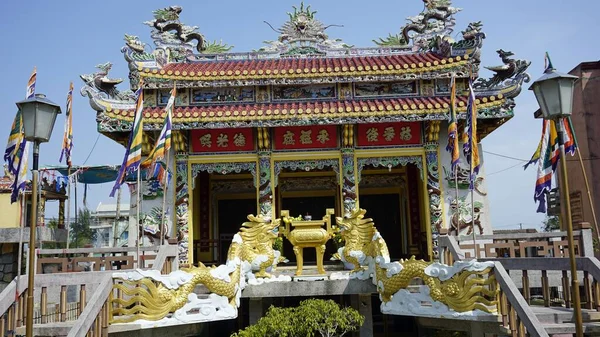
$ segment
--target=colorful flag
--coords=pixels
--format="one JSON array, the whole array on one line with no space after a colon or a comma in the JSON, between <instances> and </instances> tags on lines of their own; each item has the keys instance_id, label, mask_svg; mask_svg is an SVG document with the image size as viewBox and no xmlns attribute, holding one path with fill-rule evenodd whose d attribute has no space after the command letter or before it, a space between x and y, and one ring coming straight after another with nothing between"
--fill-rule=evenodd
<instances>
[{"instance_id":1,"label":"colorful flag","mask_svg":"<svg viewBox=\"0 0 600 337\"><path fill-rule=\"evenodd\" d=\"M572 124L570 116L562 119L564 134L563 132L564 140L564 147L565 153L569 153L573 156L577 148L577 145Z\"/></svg>"},{"instance_id":2,"label":"colorful flag","mask_svg":"<svg viewBox=\"0 0 600 337\"><path fill-rule=\"evenodd\" d=\"M18 164L19 158L16 156L23 139L23 130L22 115L20 109L16 115L12 124L7 146L5 150L4 159L8 166L8 169L11 174L16 174L18 170Z\"/></svg>"},{"instance_id":3,"label":"colorful flag","mask_svg":"<svg viewBox=\"0 0 600 337\"><path fill-rule=\"evenodd\" d=\"M166 114L162 130L156 142L154 147L151 152L141 165L142 165L142 168L150 168L150 172L156 171L156 168L153 168L157 162L165 158L171 145L172 111L174 107L175 100L176 94L176 87L174 86L171 92L171 95L165 108Z\"/></svg>"},{"instance_id":4,"label":"colorful flag","mask_svg":"<svg viewBox=\"0 0 600 337\"><path fill-rule=\"evenodd\" d=\"M34 67L34 69L28 81L27 89L26 94L26 99L28 99L34 97L35 93L36 80L37 74L36 67Z\"/></svg>"},{"instance_id":5,"label":"colorful flag","mask_svg":"<svg viewBox=\"0 0 600 337\"><path fill-rule=\"evenodd\" d=\"M138 170L141 162L142 141L143 127L143 83L140 83L139 89L136 91L137 96L136 109L132 128L122 165L119 170L115 184L110 194L112 198L115 193L120 187L128 175Z\"/></svg>"},{"instance_id":6,"label":"colorful flag","mask_svg":"<svg viewBox=\"0 0 600 337\"><path fill-rule=\"evenodd\" d=\"M546 120L542 120L542 130L540 142L539 142L537 147L529 162L524 165L524 169L526 170L527 169L529 165L537 163L541 156L541 152L544 140L544 137L546 130L547 125Z\"/></svg>"},{"instance_id":7,"label":"colorful flag","mask_svg":"<svg viewBox=\"0 0 600 337\"><path fill-rule=\"evenodd\" d=\"M73 84L71 81L67 98L66 109L66 114L64 132L62 148L61 154L59 162L62 162L64 156L67 166L71 167L71 150L73 146L72 139L73 141L72 128L72 102Z\"/></svg>"},{"instance_id":8,"label":"colorful flag","mask_svg":"<svg viewBox=\"0 0 600 337\"><path fill-rule=\"evenodd\" d=\"M451 155L451 169L453 173L459 161L459 151L458 132L458 128L456 116L456 83L454 75L451 80L451 92L450 117L448 129L448 143L446 149Z\"/></svg>"},{"instance_id":9,"label":"colorful flag","mask_svg":"<svg viewBox=\"0 0 600 337\"><path fill-rule=\"evenodd\" d=\"M554 121L544 120L544 131L542 139L540 152L541 154L538 164L537 178L535 188L534 201L539 202L537 213L546 213L546 194L549 193L552 187L552 176L557 166L559 157L558 138Z\"/></svg>"},{"instance_id":10,"label":"colorful flag","mask_svg":"<svg viewBox=\"0 0 600 337\"><path fill-rule=\"evenodd\" d=\"M478 151L477 128L477 116L476 99L471 80L469 80L469 95L467 107L466 123L463 138L464 143L463 146L463 152L467 161L470 163L470 189L474 189L474 182L480 167L480 160Z\"/></svg>"}]
</instances>

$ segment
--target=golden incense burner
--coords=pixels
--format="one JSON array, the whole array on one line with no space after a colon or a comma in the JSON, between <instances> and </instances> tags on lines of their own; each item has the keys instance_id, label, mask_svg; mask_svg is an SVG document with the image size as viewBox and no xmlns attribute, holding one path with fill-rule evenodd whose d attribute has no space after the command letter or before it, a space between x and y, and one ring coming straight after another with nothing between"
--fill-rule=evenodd
<instances>
[{"instance_id":1,"label":"golden incense burner","mask_svg":"<svg viewBox=\"0 0 600 337\"><path fill-rule=\"evenodd\" d=\"M320 275L326 273L323 267L323 258L326 246L326 242L334 236L334 229L331 222L331 217L334 213L334 209L326 209L326 213L322 220L310 220L304 221L292 219L289 215L289 210L281 210L281 217L283 224L281 231L286 238L291 242L297 261L297 269L295 275L298 276L302 275L303 265L303 248L316 248L317 270ZM325 230L322 226L325 225Z\"/></svg>"}]
</instances>

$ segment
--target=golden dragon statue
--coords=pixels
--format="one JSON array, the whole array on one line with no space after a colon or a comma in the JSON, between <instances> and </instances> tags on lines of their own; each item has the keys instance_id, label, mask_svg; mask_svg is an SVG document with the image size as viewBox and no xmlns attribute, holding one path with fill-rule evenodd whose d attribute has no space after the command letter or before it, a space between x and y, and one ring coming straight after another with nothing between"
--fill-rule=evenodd
<instances>
[{"instance_id":1,"label":"golden dragon statue","mask_svg":"<svg viewBox=\"0 0 600 337\"><path fill-rule=\"evenodd\" d=\"M429 289L429 295L432 300L443 303L451 309L457 312L465 312L477 309L489 313L496 313L497 303L497 291L492 286L495 282L494 276L484 277L489 274L491 268L470 271L462 269L447 279L435 276L430 270L437 266L430 262L415 259L415 257L397 262L390 262L389 252L386 243L377 230L372 219L364 217L366 210L358 209L348 218L336 218L342 236L346 244L339 252L343 260L354 265L354 269L350 273L372 273L373 281L384 303L390 302L395 294L400 290L409 288L413 279L420 279Z\"/></svg>"},{"instance_id":2,"label":"golden dragon statue","mask_svg":"<svg viewBox=\"0 0 600 337\"><path fill-rule=\"evenodd\" d=\"M279 220L269 221L260 216L248 215L248 222L244 222L240 230L235 236L228 250L227 261L225 265L208 267L200 263L198 267L184 269L180 277L186 279L183 284L173 289L157 278L149 277L144 277L136 279L124 279L113 286L118 296L111 299L112 315L112 323L126 323L141 319L153 321L162 319L182 308L188 303L188 298L193 292L197 285L204 285L211 293L226 297L232 307L237 308L239 304L239 298L242 289L245 284L246 273L250 271L256 271L254 275L259 278L267 278L271 276L266 269L275 265L279 260L279 252L272 248L274 240L278 237Z\"/></svg>"}]
</instances>

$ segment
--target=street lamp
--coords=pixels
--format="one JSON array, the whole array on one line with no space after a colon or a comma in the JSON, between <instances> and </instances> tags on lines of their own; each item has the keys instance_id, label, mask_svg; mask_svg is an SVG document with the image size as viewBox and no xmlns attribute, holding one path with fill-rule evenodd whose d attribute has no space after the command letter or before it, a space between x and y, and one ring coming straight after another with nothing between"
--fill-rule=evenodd
<instances>
[{"instance_id":1,"label":"street lamp","mask_svg":"<svg viewBox=\"0 0 600 337\"><path fill-rule=\"evenodd\" d=\"M45 95L37 94L35 96L16 103L18 108L21 112L24 127L25 139L34 143L32 175L32 209L30 223L29 258L27 300L26 337L33 336L34 282L35 244L36 227L38 214L37 211L39 143L48 142L50 138L55 122L57 115L61 113L60 106L45 98Z\"/></svg>"},{"instance_id":2,"label":"street lamp","mask_svg":"<svg viewBox=\"0 0 600 337\"><path fill-rule=\"evenodd\" d=\"M541 113L544 119L555 121L558 133L560 152L560 193L563 197L565 214L562 217L566 223L568 239L570 264L572 281L573 297L575 316L576 333L577 337L583 337L581 308L579 286L576 263L570 200L568 182L566 160L564 145L565 135L564 118L570 116L572 112L572 104L574 87L578 77L568 74L563 74L558 72L550 65L546 70L543 76L534 82L529 89L533 91L540 106Z\"/></svg>"}]
</instances>

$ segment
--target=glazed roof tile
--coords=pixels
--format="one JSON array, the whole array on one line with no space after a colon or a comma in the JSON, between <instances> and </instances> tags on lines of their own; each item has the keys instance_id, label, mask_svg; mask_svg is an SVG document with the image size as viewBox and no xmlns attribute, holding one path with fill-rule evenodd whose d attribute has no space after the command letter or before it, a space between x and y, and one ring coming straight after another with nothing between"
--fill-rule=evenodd
<instances>
[{"instance_id":1,"label":"glazed roof tile","mask_svg":"<svg viewBox=\"0 0 600 337\"><path fill-rule=\"evenodd\" d=\"M332 57L293 58L203 61L188 63L172 63L165 65L162 69L152 68L139 68L142 77L161 78L177 80L217 80L250 79L293 78L354 76L365 75L393 75L405 73L419 73L447 69L466 64L470 55L466 55L446 58L432 52L426 53L394 55Z\"/></svg>"},{"instance_id":2,"label":"glazed roof tile","mask_svg":"<svg viewBox=\"0 0 600 337\"><path fill-rule=\"evenodd\" d=\"M447 112L450 103L448 97L417 97L413 98L393 98L362 100L289 102L210 105L182 106L174 108L173 123L200 122L237 121L264 120L279 120L299 118L326 118L359 117L439 113L443 114ZM164 107L145 107L144 112L144 121L150 123L162 123L164 119ZM484 108L501 106L505 102L505 98L501 95L481 97L476 100L479 108ZM107 109L106 113L111 117L122 120L132 121L134 116L134 110L125 110ZM466 111L467 97L457 97L457 108L459 112Z\"/></svg>"}]
</instances>

